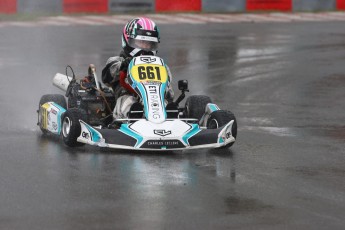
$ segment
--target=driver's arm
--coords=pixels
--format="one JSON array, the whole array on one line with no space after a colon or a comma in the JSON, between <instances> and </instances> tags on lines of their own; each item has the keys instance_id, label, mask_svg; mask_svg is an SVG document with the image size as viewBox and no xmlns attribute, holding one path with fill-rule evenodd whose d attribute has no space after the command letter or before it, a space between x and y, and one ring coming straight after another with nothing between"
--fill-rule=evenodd
<instances>
[{"instance_id":1,"label":"driver's arm","mask_svg":"<svg viewBox=\"0 0 345 230\"><path fill-rule=\"evenodd\" d=\"M124 59L125 58L123 58L119 56L114 56L116 57L110 57L107 62L105 67L103 68L102 73L102 81L109 86L114 86L119 80L119 75L121 64Z\"/></svg>"}]
</instances>

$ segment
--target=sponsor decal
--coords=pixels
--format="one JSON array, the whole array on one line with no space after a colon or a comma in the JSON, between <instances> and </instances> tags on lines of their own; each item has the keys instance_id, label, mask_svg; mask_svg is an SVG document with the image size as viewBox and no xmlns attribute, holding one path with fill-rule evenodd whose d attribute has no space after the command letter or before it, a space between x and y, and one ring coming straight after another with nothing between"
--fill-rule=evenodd
<instances>
[{"instance_id":1,"label":"sponsor decal","mask_svg":"<svg viewBox=\"0 0 345 230\"><path fill-rule=\"evenodd\" d=\"M149 85L148 88L148 93L149 97L148 104L149 102L149 107L151 107L152 114L152 118L155 119L159 119L161 118L161 114L160 97L158 91L158 87L155 85Z\"/></svg>"},{"instance_id":2,"label":"sponsor decal","mask_svg":"<svg viewBox=\"0 0 345 230\"><path fill-rule=\"evenodd\" d=\"M178 140L148 140L148 141L144 143L141 147L141 148L145 148L162 149L179 148L184 148L185 146Z\"/></svg>"},{"instance_id":3,"label":"sponsor decal","mask_svg":"<svg viewBox=\"0 0 345 230\"><path fill-rule=\"evenodd\" d=\"M90 134L84 131L82 133L82 137L86 139L90 139Z\"/></svg>"},{"instance_id":4,"label":"sponsor decal","mask_svg":"<svg viewBox=\"0 0 345 230\"><path fill-rule=\"evenodd\" d=\"M231 133L229 132L227 132L226 135L226 139L229 139L231 137Z\"/></svg>"},{"instance_id":5,"label":"sponsor decal","mask_svg":"<svg viewBox=\"0 0 345 230\"><path fill-rule=\"evenodd\" d=\"M163 136L163 137L171 134L172 133L169 129L168 131L164 130L154 130L154 134L161 136Z\"/></svg>"},{"instance_id":6,"label":"sponsor decal","mask_svg":"<svg viewBox=\"0 0 345 230\"><path fill-rule=\"evenodd\" d=\"M134 38L141 40L150 41L154 42L158 42L158 41L157 37L145 36L138 35Z\"/></svg>"},{"instance_id":7,"label":"sponsor decal","mask_svg":"<svg viewBox=\"0 0 345 230\"><path fill-rule=\"evenodd\" d=\"M146 32L146 35L151 36L153 34L150 32Z\"/></svg>"},{"instance_id":8,"label":"sponsor decal","mask_svg":"<svg viewBox=\"0 0 345 230\"><path fill-rule=\"evenodd\" d=\"M151 63L156 61L156 58L152 57L140 57L140 60L143 62L147 63Z\"/></svg>"},{"instance_id":9,"label":"sponsor decal","mask_svg":"<svg viewBox=\"0 0 345 230\"><path fill-rule=\"evenodd\" d=\"M52 108L50 112L54 114L55 115L57 115L57 111L56 110Z\"/></svg>"},{"instance_id":10,"label":"sponsor decal","mask_svg":"<svg viewBox=\"0 0 345 230\"><path fill-rule=\"evenodd\" d=\"M56 122L52 122L52 126L54 130L57 130L58 128L58 126Z\"/></svg>"},{"instance_id":11,"label":"sponsor decal","mask_svg":"<svg viewBox=\"0 0 345 230\"><path fill-rule=\"evenodd\" d=\"M158 146L156 145L161 146L167 146L165 145L172 146L176 146L180 144L180 142L178 141L148 141L147 144L149 146L153 146L151 145Z\"/></svg>"}]
</instances>

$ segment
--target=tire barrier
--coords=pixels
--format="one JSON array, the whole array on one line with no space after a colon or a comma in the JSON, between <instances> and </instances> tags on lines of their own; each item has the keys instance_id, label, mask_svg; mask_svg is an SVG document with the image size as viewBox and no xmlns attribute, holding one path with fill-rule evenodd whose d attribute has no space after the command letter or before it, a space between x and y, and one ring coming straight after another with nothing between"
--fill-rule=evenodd
<instances>
[{"instance_id":1,"label":"tire barrier","mask_svg":"<svg viewBox=\"0 0 345 230\"><path fill-rule=\"evenodd\" d=\"M324 11L345 10L345 0L257 0L173 0L0 0L0 14L29 13L90 13L111 13L116 12L120 13L127 12L235 12L258 11L281 11L288 12L311 11Z\"/></svg>"},{"instance_id":2,"label":"tire barrier","mask_svg":"<svg viewBox=\"0 0 345 230\"><path fill-rule=\"evenodd\" d=\"M345 10L345 0L337 0L336 7L337 10Z\"/></svg>"},{"instance_id":3,"label":"tire barrier","mask_svg":"<svg viewBox=\"0 0 345 230\"><path fill-rule=\"evenodd\" d=\"M212 0L203 0L202 3L202 11L205 12L244 12L246 9L246 2L242 0L216 0L218 1Z\"/></svg>"},{"instance_id":4,"label":"tire barrier","mask_svg":"<svg viewBox=\"0 0 345 230\"><path fill-rule=\"evenodd\" d=\"M157 12L168 11L201 11L201 0L156 0L156 10Z\"/></svg>"},{"instance_id":5,"label":"tire barrier","mask_svg":"<svg viewBox=\"0 0 345 230\"><path fill-rule=\"evenodd\" d=\"M0 0L0 13L8 14L12 14L17 12L17 0Z\"/></svg>"},{"instance_id":6,"label":"tire barrier","mask_svg":"<svg viewBox=\"0 0 345 230\"><path fill-rule=\"evenodd\" d=\"M41 12L48 13L58 13L62 12L62 5L60 1L56 1L38 0L17 0L17 12L22 13L43 13Z\"/></svg>"},{"instance_id":7,"label":"tire barrier","mask_svg":"<svg viewBox=\"0 0 345 230\"><path fill-rule=\"evenodd\" d=\"M287 11L291 11L292 7L292 0L247 0L246 3L246 9L249 11L268 10ZM312 0L314 1L316 0Z\"/></svg>"},{"instance_id":8,"label":"tire barrier","mask_svg":"<svg viewBox=\"0 0 345 230\"><path fill-rule=\"evenodd\" d=\"M63 0L63 12L66 13L85 13L83 12L92 13L107 13L108 11L108 0Z\"/></svg>"},{"instance_id":9,"label":"tire barrier","mask_svg":"<svg viewBox=\"0 0 345 230\"><path fill-rule=\"evenodd\" d=\"M336 5L336 0L319 1L313 0L293 0L293 11L327 11L334 10Z\"/></svg>"},{"instance_id":10,"label":"tire barrier","mask_svg":"<svg viewBox=\"0 0 345 230\"><path fill-rule=\"evenodd\" d=\"M154 12L155 10L155 0L108 0L109 2L109 12L114 13L114 12L118 13L129 12Z\"/></svg>"}]
</instances>

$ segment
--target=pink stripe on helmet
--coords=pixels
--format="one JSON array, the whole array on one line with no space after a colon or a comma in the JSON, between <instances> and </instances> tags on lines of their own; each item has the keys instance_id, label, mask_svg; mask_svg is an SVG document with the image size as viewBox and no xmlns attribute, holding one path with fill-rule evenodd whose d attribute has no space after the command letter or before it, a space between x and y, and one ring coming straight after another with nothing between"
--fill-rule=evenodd
<instances>
[{"instance_id":1,"label":"pink stripe on helmet","mask_svg":"<svg viewBox=\"0 0 345 230\"><path fill-rule=\"evenodd\" d=\"M147 30L153 30L151 20L147 19L149 18L144 18L144 19L146 22L148 26Z\"/></svg>"},{"instance_id":2,"label":"pink stripe on helmet","mask_svg":"<svg viewBox=\"0 0 345 230\"><path fill-rule=\"evenodd\" d=\"M149 19L148 19L150 26L150 30L154 30L154 28L153 21Z\"/></svg>"},{"instance_id":3,"label":"pink stripe on helmet","mask_svg":"<svg viewBox=\"0 0 345 230\"><path fill-rule=\"evenodd\" d=\"M154 27L152 21L149 19L144 17L140 17L138 22L143 28L145 30L154 30Z\"/></svg>"},{"instance_id":4,"label":"pink stripe on helmet","mask_svg":"<svg viewBox=\"0 0 345 230\"><path fill-rule=\"evenodd\" d=\"M147 28L146 23L143 18L139 18L139 19L137 23L142 26L143 29L146 29Z\"/></svg>"}]
</instances>

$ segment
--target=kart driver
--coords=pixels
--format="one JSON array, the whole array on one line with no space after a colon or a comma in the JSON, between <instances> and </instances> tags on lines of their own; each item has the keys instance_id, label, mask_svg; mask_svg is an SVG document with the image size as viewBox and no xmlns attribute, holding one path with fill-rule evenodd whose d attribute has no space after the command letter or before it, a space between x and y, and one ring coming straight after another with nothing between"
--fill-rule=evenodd
<instances>
[{"instance_id":1,"label":"kart driver","mask_svg":"<svg viewBox=\"0 0 345 230\"><path fill-rule=\"evenodd\" d=\"M138 97L136 93L126 81L128 66L133 57L144 55L156 55L159 42L160 43L159 30L154 21L144 17L134 18L125 25L122 35L122 50L118 56L112 57L109 58L102 72L102 82L113 88L117 100L113 115L115 119L127 118L127 114L134 103L138 101ZM174 93L171 84L172 77L169 68L167 67L169 78L169 83L165 95L165 99L169 102L173 101Z\"/></svg>"}]
</instances>

